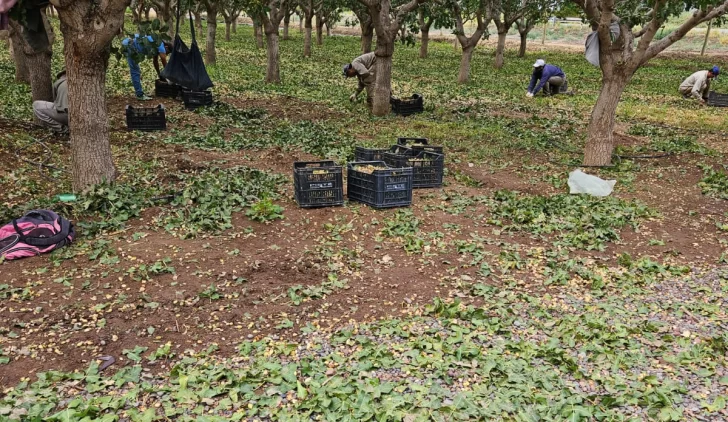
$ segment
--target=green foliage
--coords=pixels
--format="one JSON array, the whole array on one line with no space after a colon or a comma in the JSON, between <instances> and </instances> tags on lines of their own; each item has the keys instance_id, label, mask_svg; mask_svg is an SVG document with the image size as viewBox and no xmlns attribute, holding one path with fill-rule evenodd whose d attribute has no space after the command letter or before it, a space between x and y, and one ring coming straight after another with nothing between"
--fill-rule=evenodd
<instances>
[{"instance_id":1,"label":"green foliage","mask_svg":"<svg viewBox=\"0 0 728 422\"><path fill-rule=\"evenodd\" d=\"M721 199L728 199L728 172L716 170L710 166L703 166L703 177L698 184L701 189L703 194L709 196Z\"/></svg>"},{"instance_id":2,"label":"green foliage","mask_svg":"<svg viewBox=\"0 0 728 422\"><path fill-rule=\"evenodd\" d=\"M112 52L116 57L118 61L127 56L137 63L141 63L147 59L151 59L159 55L159 46L164 42L172 41L168 34L168 28L157 19L150 21L143 21L139 23L136 32L128 32L124 41L119 48L112 46Z\"/></svg>"},{"instance_id":3,"label":"green foliage","mask_svg":"<svg viewBox=\"0 0 728 422\"><path fill-rule=\"evenodd\" d=\"M265 222L269 222L278 219L284 219L282 213L284 208L274 204L270 198L262 198L251 206L249 210L245 214L254 221Z\"/></svg>"},{"instance_id":4,"label":"green foliage","mask_svg":"<svg viewBox=\"0 0 728 422\"><path fill-rule=\"evenodd\" d=\"M635 201L629 202L612 197L601 198L584 195L559 194L551 196L525 196L512 191L501 190L495 193L491 206L494 219L492 223L503 226L504 230L522 230L540 235L555 234L562 245L590 250L594 249L603 250L608 242L620 240L619 230L628 224L636 229L640 220L653 214L647 207ZM496 219L501 219L511 222L507 223Z\"/></svg>"}]
</instances>

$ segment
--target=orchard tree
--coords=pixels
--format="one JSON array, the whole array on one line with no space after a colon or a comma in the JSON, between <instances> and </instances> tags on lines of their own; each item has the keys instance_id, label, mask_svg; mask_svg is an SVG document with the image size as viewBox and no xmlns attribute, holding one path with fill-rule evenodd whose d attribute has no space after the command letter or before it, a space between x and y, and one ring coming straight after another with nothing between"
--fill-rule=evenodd
<instances>
[{"instance_id":1,"label":"orchard tree","mask_svg":"<svg viewBox=\"0 0 728 422\"><path fill-rule=\"evenodd\" d=\"M226 42L231 40L231 33L241 13L244 4L243 0L222 0L222 5L221 12L222 12L226 27L225 38Z\"/></svg>"},{"instance_id":2,"label":"orchard tree","mask_svg":"<svg viewBox=\"0 0 728 422\"><path fill-rule=\"evenodd\" d=\"M116 175L109 139L109 124L105 93L106 72L110 55L111 40L119 33L123 26L125 11L131 0L49 0L58 12L64 41L65 62L68 78L70 138L71 144L73 187L75 191L83 191L96 184L113 181Z\"/></svg>"},{"instance_id":3,"label":"orchard tree","mask_svg":"<svg viewBox=\"0 0 728 422\"><path fill-rule=\"evenodd\" d=\"M15 54L20 55L20 64L17 69L25 72L31 87L32 101L53 101L51 66L53 48L54 34L52 26L47 18L44 8L40 14L45 33L38 36L39 39L32 43L28 42L27 29L18 21L14 19L10 20L11 35Z\"/></svg>"},{"instance_id":4,"label":"orchard tree","mask_svg":"<svg viewBox=\"0 0 728 422\"><path fill-rule=\"evenodd\" d=\"M212 65L216 64L216 47L217 19L217 15L223 0L201 0L207 15L207 35L206 40L205 61L207 65Z\"/></svg>"},{"instance_id":5,"label":"orchard tree","mask_svg":"<svg viewBox=\"0 0 728 422\"><path fill-rule=\"evenodd\" d=\"M253 19L261 23L266 39L267 66L265 82L277 84L281 82L280 76L279 55L279 30L280 24L284 17L290 4L290 0L246 0L246 4L245 8Z\"/></svg>"},{"instance_id":6,"label":"orchard tree","mask_svg":"<svg viewBox=\"0 0 728 422\"><path fill-rule=\"evenodd\" d=\"M664 0L649 1L643 0L572 0L583 12L597 32L600 45L599 57L602 76L601 90L593 110L587 130L588 134L583 163L588 166L606 166L610 164L614 147L613 136L616 109L623 91L637 70L658 54L682 38L692 29L698 25L724 15L728 9L728 0L702 0L695 2ZM659 40L654 39L657 32L669 20L673 20L678 26L675 30ZM610 27L613 22L618 22L621 34L613 40L610 34ZM690 12L689 17L681 19L680 16L687 8Z\"/></svg>"},{"instance_id":7,"label":"orchard tree","mask_svg":"<svg viewBox=\"0 0 728 422\"><path fill-rule=\"evenodd\" d=\"M154 9L157 15L157 18L163 22L168 29L168 34L170 37L174 37L174 32L175 28L173 24L177 5L177 0L149 0Z\"/></svg>"},{"instance_id":8,"label":"orchard tree","mask_svg":"<svg viewBox=\"0 0 728 422\"><path fill-rule=\"evenodd\" d=\"M392 6L391 0L358 0L367 7L373 23L377 37L377 42L375 52L377 59L377 64L374 101L372 109L373 114L377 116L383 116L389 113L390 109L392 66L392 59L395 41L401 25L410 13L414 12L420 4L426 0L411 0L396 7Z\"/></svg>"},{"instance_id":9,"label":"orchard tree","mask_svg":"<svg viewBox=\"0 0 728 422\"><path fill-rule=\"evenodd\" d=\"M534 2L534 0L488 0L491 4L491 8L492 18L497 30L498 38L496 52L496 56L494 66L498 69L502 68L504 64L504 56L506 37L509 30L514 24L518 20L524 15Z\"/></svg>"},{"instance_id":10,"label":"orchard tree","mask_svg":"<svg viewBox=\"0 0 728 422\"><path fill-rule=\"evenodd\" d=\"M444 6L442 1L438 0L428 3L424 3L419 6L417 20L418 27L421 34L421 42L419 56L421 58L425 58L428 56L429 34L431 28L433 24L440 28L452 28L451 12Z\"/></svg>"},{"instance_id":11,"label":"orchard tree","mask_svg":"<svg viewBox=\"0 0 728 422\"><path fill-rule=\"evenodd\" d=\"M487 28L492 18L492 10L490 6L489 0L452 0L448 5L454 22L455 29L453 32L462 48L462 55L460 68L458 78L458 83L467 83L469 79L472 56L478 43L488 34ZM476 26L476 30L468 37L465 32L465 23L475 20Z\"/></svg>"},{"instance_id":12,"label":"orchard tree","mask_svg":"<svg viewBox=\"0 0 728 422\"><path fill-rule=\"evenodd\" d=\"M319 0L315 11L316 21L317 41L317 45L323 45L323 26L327 25L327 35L329 35L330 27L341 18L341 12L343 5L341 0Z\"/></svg>"},{"instance_id":13,"label":"orchard tree","mask_svg":"<svg viewBox=\"0 0 728 422\"><path fill-rule=\"evenodd\" d=\"M539 23L546 22L549 16L549 12L553 9L555 2L552 0L522 0L522 3L526 10L522 17L515 22L520 38L520 45L518 57L524 57L527 49L527 38L532 29Z\"/></svg>"},{"instance_id":14,"label":"orchard tree","mask_svg":"<svg viewBox=\"0 0 728 422\"><path fill-rule=\"evenodd\" d=\"M11 21L8 30L9 34L9 43L15 66L15 83L30 84L30 78L28 66L23 48L25 41L23 38L21 29Z\"/></svg>"},{"instance_id":15,"label":"orchard tree","mask_svg":"<svg viewBox=\"0 0 728 422\"><path fill-rule=\"evenodd\" d=\"M362 55L372 51L372 46L374 31L374 26L371 15L369 13L369 8L361 3L357 0L349 0L347 5L355 15L361 30L361 45ZM351 21L347 21L353 25L355 22Z\"/></svg>"},{"instance_id":16,"label":"orchard tree","mask_svg":"<svg viewBox=\"0 0 728 422\"><path fill-rule=\"evenodd\" d=\"M283 26L283 40L289 40L290 38L289 34L290 26L290 20L292 16L296 13L296 8L295 6L293 7L289 7L287 10L283 20L284 25Z\"/></svg>"},{"instance_id":17,"label":"orchard tree","mask_svg":"<svg viewBox=\"0 0 728 422\"><path fill-rule=\"evenodd\" d=\"M305 30L304 37L304 57L311 57L311 52L313 20L316 10L319 6L318 3L322 0L299 0L299 5L303 15L304 25Z\"/></svg>"}]
</instances>

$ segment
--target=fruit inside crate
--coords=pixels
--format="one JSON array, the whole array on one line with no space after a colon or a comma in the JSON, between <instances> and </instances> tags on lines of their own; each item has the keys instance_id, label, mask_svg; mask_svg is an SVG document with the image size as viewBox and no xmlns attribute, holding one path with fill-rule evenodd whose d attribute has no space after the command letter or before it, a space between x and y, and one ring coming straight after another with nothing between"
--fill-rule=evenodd
<instances>
[{"instance_id":1,"label":"fruit inside crate","mask_svg":"<svg viewBox=\"0 0 728 422\"><path fill-rule=\"evenodd\" d=\"M155 82L155 94L157 97L176 98L179 96L181 90L180 86L173 83L168 82L165 80L156 79Z\"/></svg>"},{"instance_id":2,"label":"fruit inside crate","mask_svg":"<svg viewBox=\"0 0 728 422\"><path fill-rule=\"evenodd\" d=\"M442 187L444 169L444 155L429 151L423 150L416 150L400 145L394 145L389 153L384 154L384 160L387 165L394 167L412 167L413 171L413 187L417 188Z\"/></svg>"},{"instance_id":3,"label":"fruit inside crate","mask_svg":"<svg viewBox=\"0 0 728 422\"><path fill-rule=\"evenodd\" d=\"M160 104L156 107L148 108L136 107L129 105L126 106L126 118L127 128L131 130L151 131L166 130L166 115L164 106Z\"/></svg>"},{"instance_id":4,"label":"fruit inside crate","mask_svg":"<svg viewBox=\"0 0 728 422\"><path fill-rule=\"evenodd\" d=\"M442 146L437 146L429 145L429 140L426 138L417 138L399 137L397 140L397 145L406 146L415 150L423 150L440 154L443 154L444 150Z\"/></svg>"},{"instance_id":5,"label":"fruit inside crate","mask_svg":"<svg viewBox=\"0 0 728 422\"><path fill-rule=\"evenodd\" d=\"M392 108L393 113L398 115L407 116L412 114L419 113L424 111L423 98L420 94L414 94L408 99L402 99L394 97L390 98L390 104Z\"/></svg>"},{"instance_id":6,"label":"fruit inside crate","mask_svg":"<svg viewBox=\"0 0 728 422\"><path fill-rule=\"evenodd\" d=\"M350 200L361 202L376 208L386 208L412 205L412 168L390 168L382 161L367 161L365 162L352 162L348 164L347 181L347 193Z\"/></svg>"},{"instance_id":7,"label":"fruit inside crate","mask_svg":"<svg viewBox=\"0 0 728 422\"><path fill-rule=\"evenodd\" d=\"M319 161L315 162L294 162L294 182L295 198L300 207L307 208L343 205L343 174L341 166L336 165L334 161Z\"/></svg>"},{"instance_id":8,"label":"fruit inside crate","mask_svg":"<svg viewBox=\"0 0 728 422\"><path fill-rule=\"evenodd\" d=\"M383 161L383 154L389 151L389 149L375 149L356 146L355 149L355 161Z\"/></svg>"},{"instance_id":9,"label":"fruit inside crate","mask_svg":"<svg viewBox=\"0 0 728 422\"><path fill-rule=\"evenodd\" d=\"M708 100L707 104L711 106L722 107L728 107L728 94L720 94L714 91L709 92Z\"/></svg>"}]
</instances>

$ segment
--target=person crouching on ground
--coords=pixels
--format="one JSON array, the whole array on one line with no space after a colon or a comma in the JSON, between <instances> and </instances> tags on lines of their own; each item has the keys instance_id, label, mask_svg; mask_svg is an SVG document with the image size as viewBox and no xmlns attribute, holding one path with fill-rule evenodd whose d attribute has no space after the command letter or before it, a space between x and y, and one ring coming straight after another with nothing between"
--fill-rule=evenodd
<instances>
[{"instance_id":1,"label":"person crouching on ground","mask_svg":"<svg viewBox=\"0 0 728 422\"><path fill-rule=\"evenodd\" d=\"M66 72L64 69L57 75L57 79L53 86L53 102L43 101L34 101L32 106L34 114L41 122L43 126L49 127L56 132L66 132L69 123L68 114L68 92Z\"/></svg>"},{"instance_id":2,"label":"person crouching on ground","mask_svg":"<svg viewBox=\"0 0 728 422\"><path fill-rule=\"evenodd\" d=\"M710 85L711 79L715 78L719 75L720 71L718 66L713 66L712 69L695 72L683 81L679 87L679 91L685 99L693 98L700 101L703 105L707 101L710 90Z\"/></svg>"},{"instance_id":3,"label":"person crouching on ground","mask_svg":"<svg viewBox=\"0 0 728 422\"><path fill-rule=\"evenodd\" d=\"M546 64L544 60L538 59L533 66L534 69L532 74L531 79L526 96L530 98L539 92L543 87L545 95L555 95L559 93L560 88L564 83L566 79L565 73L558 67L550 64Z\"/></svg>"},{"instance_id":4,"label":"person crouching on ground","mask_svg":"<svg viewBox=\"0 0 728 422\"><path fill-rule=\"evenodd\" d=\"M122 40L122 46L127 47L126 56L130 72L130 75L137 99L144 101L152 99L144 93L141 81L141 69L134 57L134 53L143 54L144 48L140 39L139 34L135 34L134 39L128 37ZM166 55L167 49L163 41L156 49L153 58L154 66L158 76L162 72L159 63L160 58L162 63L162 68L167 65ZM149 42L155 42L151 36L145 36Z\"/></svg>"},{"instance_id":5,"label":"person crouching on ground","mask_svg":"<svg viewBox=\"0 0 728 422\"><path fill-rule=\"evenodd\" d=\"M345 65L343 69L344 76L348 78L354 77L358 77L358 87L355 93L350 96L350 101L355 101L360 93L365 89L367 93L367 104L370 110L373 104L375 83L376 79L376 57L374 51L360 56L355 59L349 64Z\"/></svg>"}]
</instances>

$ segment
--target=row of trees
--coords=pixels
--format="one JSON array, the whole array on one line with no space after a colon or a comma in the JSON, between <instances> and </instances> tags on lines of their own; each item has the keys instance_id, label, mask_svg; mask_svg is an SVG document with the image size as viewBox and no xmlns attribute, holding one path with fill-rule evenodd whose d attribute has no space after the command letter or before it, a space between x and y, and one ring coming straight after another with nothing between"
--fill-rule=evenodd
<instances>
[{"instance_id":1,"label":"row of trees","mask_svg":"<svg viewBox=\"0 0 728 422\"><path fill-rule=\"evenodd\" d=\"M233 29L238 16L243 12L252 18L259 46L265 34L267 49L266 82L280 83L278 43L280 23L287 23L295 12L305 21L304 56L311 57L312 18L318 17L317 29L337 20L342 9L352 10L361 29L362 52L369 52L376 33L377 75L373 113L378 116L388 114L391 91L392 58L397 40L406 40L414 31L422 34L421 57L427 57L428 32L432 26L451 28L462 48L462 57L458 80L463 83L469 80L471 58L479 41L487 35L488 24L492 21L497 29L496 68L502 67L506 32L515 25L524 40L535 24L565 7L575 8L592 26L600 41L601 90L590 119L584 165L606 166L611 162L615 111L623 90L639 68L699 24L723 16L728 8L728 0L692 0L687 2L674 0L147 0L49 0L58 13L65 44L64 54L68 75L74 190L81 191L92 185L114 180L115 174L109 141L108 121L104 91L111 41L123 28L125 12L134 1L133 14L139 20L152 7L172 31L177 1L182 1L181 8L193 14L196 28L201 33L203 11L207 16L206 59L209 64L215 63L215 44L218 14L222 14L226 24L226 35ZM29 74L34 99L50 99L50 62L52 42L41 48L29 46L22 36L23 29L16 20L12 37L18 65L18 75ZM686 9L692 12L669 36L656 40L657 31L670 19L677 19ZM475 31L468 35L465 31L467 22L475 22ZM615 38L609 28L616 22L621 32ZM15 7L21 7L34 0L20 0ZM50 39L53 31L45 19Z\"/></svg>"}]
</instances>

